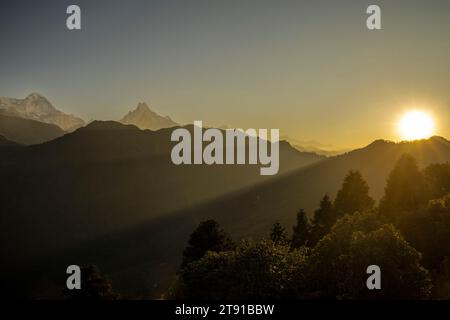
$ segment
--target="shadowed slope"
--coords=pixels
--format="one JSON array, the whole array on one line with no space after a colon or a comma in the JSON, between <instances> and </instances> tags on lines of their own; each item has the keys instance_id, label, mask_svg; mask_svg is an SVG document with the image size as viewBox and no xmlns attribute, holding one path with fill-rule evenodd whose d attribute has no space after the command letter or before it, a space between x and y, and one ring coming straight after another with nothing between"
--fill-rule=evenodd
<instances>
[{"instance_id":1,"label":"shadowed slope","mask_svg":"<svg viewBox=\"0 0 450 320\"><path fill-rule=\"evenodd\" d=\"M19 144L30 145L43 143L62 136L66 133L55 125L27 119L24 119L12 116L5 115L0 110L0 135L2 135L9 140L19 143Z\"/></svg>"},{"instance_id":2,"label":"shadowed slope","mask_svg":"<svg viewBox=\"0 0 450 320\"><path fill-rule=\"evenodd\" d=\"M268 180L257 185L234 191L222 197L169 214L161 215L143 220L139 226L117 229L109 234L99 235L61 251L56 250L50 257L44 256L43 260L36 265L36 270L42 267L42 275L48 278L53 278L57 271L71 261L77 261L81 264L94 263L113 276L116 285L126 292L134 294L143 294L147 297L156 297L167 288L179 264L182 250L190 234L199 221L208 217L215 219L236 238L248 236L259 237L267 234L271 224L277 219L286 224L293 224L296 211L302 207L308 209L310 213L318 204L320 198L327 192L333 197L349 169L359 170L368 181L373 197L380 198L386 178L396 161L402 154L409 153L416 157L421 166L436 162L450 162L450 146L447 140L435 136L428 140L400 143L399 144L379 140L364 148L322 161L309 167L286 173L274 179ZM82 226L86 227L90 224L95 224L104 211L100 210L86 216ZM56 229L49 239L67 239L69 232L76 230L71 227L62 231ZM51 267L47 262L51 256ZM129 202L128 207L133 205Z\"/></svg>"},{"instance_id":3,"label":"shadowed slope","mask_svg":"<svg viewBox=\"0 0 450 320\"><path fill-rule=\"evenodd\" d=\"M170 158L170 152L174 143L170 142L171 129L163 129L155 132L113 122L97 122L45 144L23 148L8 156L0 159L0 177L7 188L0 196L2 230L0 234L3 251L12 251L12 257L29 258L59 248L125 229L167 213L194 205L255 184L271 178L259 174L259 165L216 166L198 165L173 165ZM298 152L285 143L280 143L280 172L288 172L320 160L320 156ZM10 239L16 239L20 233L19 245Z\"/></svg>"}]
</instances>

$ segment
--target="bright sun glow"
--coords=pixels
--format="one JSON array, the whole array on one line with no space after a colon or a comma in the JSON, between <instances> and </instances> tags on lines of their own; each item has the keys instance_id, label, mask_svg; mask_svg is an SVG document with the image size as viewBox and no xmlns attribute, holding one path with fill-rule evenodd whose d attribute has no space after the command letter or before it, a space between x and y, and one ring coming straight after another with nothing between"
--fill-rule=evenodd
<instances>
[{"instance_id":1,"label":"bright sun glow","mask_svg":"<svg viewBox=\"0 0 450 320\"><path fill-rule=\"evenodd\" d=\"M403 115L401 119L398 124L398 129L402 139L407 140L413 140L429 138L433 135L435 125L432 117L428 114L422 111L410 111Z\"/></svg>"}]
</instances>

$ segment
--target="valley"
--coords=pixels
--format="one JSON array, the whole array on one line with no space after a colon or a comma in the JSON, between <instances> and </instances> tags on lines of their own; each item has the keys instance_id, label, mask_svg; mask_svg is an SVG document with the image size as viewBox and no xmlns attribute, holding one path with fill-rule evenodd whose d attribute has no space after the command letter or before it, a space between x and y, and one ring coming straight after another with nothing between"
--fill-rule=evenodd
<instances>
[{"instance_id":1,"label":"valley","mask_svg":"<svg viewBox=\"0 0 450 320\"><path fill-rule=\"evenodd\" d=\"M431 163L450 162L450 142L443 138L437 137L419 141L398 143L379 140L364 148L326 159L296 151L286 143L280 143L280 174L270 178L259 175L258 168L250 165L238 166L176 166L170 163L170 130L147 131L113 122L94 122L87 126L53 141L40 145L21 148L0 160L0 175L7 188L0 196L1 209L1 254L10 258L1 268L7 273L20 277L26 270L19 266L32 265L36 273L33 279L51 283L58 282L58 270L69 264L95 264L112 277L115 284L124 293L134 296L158 298L170 285L180 262L180 253L190 233L200 221L206 218L216 219L235 239L264 237L272 223L277 220L286 226L292 225L297 211L303 207L310 216L324 194L334 195L348 170L359 170L370 185L370 194L377 200L382 193L386 177L396 160L406 152L416 157L421 167Z\"/></svg>"}]
</instances>

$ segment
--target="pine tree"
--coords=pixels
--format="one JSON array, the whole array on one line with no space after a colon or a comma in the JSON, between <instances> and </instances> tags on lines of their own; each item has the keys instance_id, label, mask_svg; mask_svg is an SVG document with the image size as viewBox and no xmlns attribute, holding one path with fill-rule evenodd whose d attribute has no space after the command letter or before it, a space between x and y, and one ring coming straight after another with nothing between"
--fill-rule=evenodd
<instances>
[{"instance_id":1,"label":"pine tree","mask_svg":"<svg viewBox=\"0 0 450 320\"><path fill-rule=\"evenodd\" d=\"M311 226L306 214L306 213L302 208L297 214L297 223L293 228L293 234L291 242L291 247L294 248L298 248L305 245L309 242L311 233Z\"/></svg>"},{"instance_id":2,"label":"pine tree","mask_svg":"<svg viewBox=\"0 0 450 320\"><path fill-rule=\"evenodd\" d=\"M235 248L235 244L229 236L220 226L215 220L210 219L201 222L197 228L190 236L187 247L183 250L183 257L181 267L182 269L192 262L201 259L207 251L219 252L232 250Z\"/></svg>"},{"instance_id":3,"label":"pine tree","mask_svg":"<svg viewBox=\"0 0 450 320\"><path fill-rule=\"evenodd\" d=\"M288 243L287 238L288 240L287 234L284 227L277 221L278 222L275 222L271 229L270 238L275 244L280 245L285 245Z\"/></svg>"},{"instance_id":4,"label":"pine tree","mask_svg":"<svg viewBox=\"0 0 450 320\"><path fill-rule=\"evenodd\" d=\"M352 214L356 212L363 212L374 208L374 200L369 195L369 187L367 183L363 178L360 172L351 170L344 179L343 185L337 194L334 204L334 208L336 215L335 219L333 219L333 224L338 219L346 214Z\"/></svg>"},{"instance_id":5,"label":"pine tree","mask_svg":"<svg viewBox=\"0 0 450 320\"><path fill-rule=\"evenodd\" d=\"M314 213L313 224L311 228L311 234L310 245L313 246L325 235L329 232L336 219L335 211L334 211L332 202L328 194L325 194L321 201L318 209Z\"/></svg>"},{"instance_id":6,"label":"pine tree","mask_svg":"<svg viewBox=\"0 0 450 320\"><path fill-rule=\"evenodd\" d=\"M435 199L444 196L450 192L450 163L446 162L448 163L432 164L427 167L422 171L427 189L428 189L427 195L429 199Z\"/></svg>"},{"instance_id":7,"label":"pine tree","mask_svg":"<svg viewBox=\"0 0 450 320\"><path fill-rule=\"evenodd\" d=\"M394 168L389 175L385 189L385 193L380 202L380 212L393 219L396 220L402 212L409 212L417 209L426 204L426 189L423 175L419 170L416 160L411 155L403 155L397 162Z\"/></svg>"},{"instance_id":8,"label":"pine tree","mask_svg":"<svg viewBox=\"0 0 450 320\"><path fill-rule=\"evenodd\" d=\"M323 198L321 199L319 207L315 212L314 215L313 223L316 225L321 225L329 229L335 221L334 222L335 218L333 207L333 205L328 194L325 194Z\"/></svg>"}]
</instances>

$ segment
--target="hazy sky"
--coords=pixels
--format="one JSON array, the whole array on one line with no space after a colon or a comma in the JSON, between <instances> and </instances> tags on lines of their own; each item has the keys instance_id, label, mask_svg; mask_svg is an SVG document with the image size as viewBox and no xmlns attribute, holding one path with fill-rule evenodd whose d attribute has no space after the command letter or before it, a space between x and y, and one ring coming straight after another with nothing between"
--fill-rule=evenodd
<instances>
[{"instance_id":1,"label":"hazy sky","mask_svg":"<svg viewBox=\"0 0 450 320\"><path fill-rule=\"evenodd\" d=\"M438 122L437 134L450 138L450 0L330 1L198 0L64 1L6 1L2 0L0 6L0 96L21 97L36 91L46 96L58 108L86 119L119 119L140 101L145 101L156 111L181 123L202 120L207 123L235 127L280 128L280 134L303 140L315 140L340 148L360 146L379 138L398 140L395 123L404 111L415 106L431 112ZM67 31L65 22L68 4L79 4L82 10L82 31ZM366 30L366 9L369 4L381 5L383 31Z\"/></svg>"}]
</instances>

